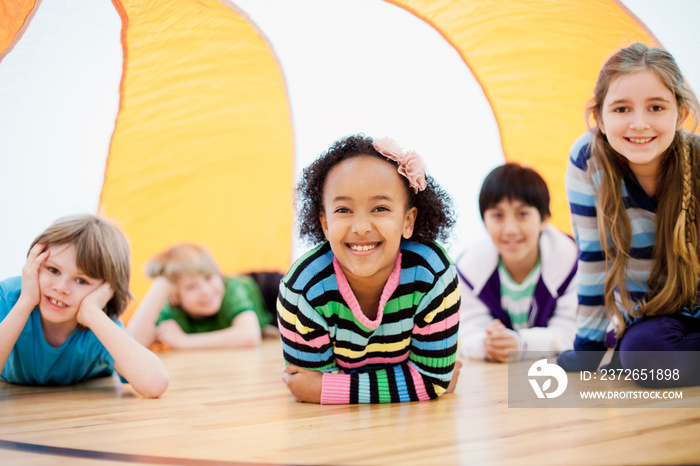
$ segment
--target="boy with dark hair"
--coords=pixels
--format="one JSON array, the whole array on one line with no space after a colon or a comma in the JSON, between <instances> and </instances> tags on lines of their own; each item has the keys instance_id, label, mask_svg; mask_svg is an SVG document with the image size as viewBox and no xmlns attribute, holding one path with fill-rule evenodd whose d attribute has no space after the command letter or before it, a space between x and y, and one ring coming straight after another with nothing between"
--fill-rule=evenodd
<instances>
[{"instance_id":1,"label":"boy with dark hair","mask_svg":"<svg viewBox=\"0 0 700 466\"><path fill-rule=\"evenodd\" d=\"M464 252L457 262L462 300L460 311L460 356L502 362L509 361L509 351L519 352L517 358L525 357L524 351L540 351L555 354L571 348L576 330L576 312L577 302L576 287L577 247L572 239L549 224L549 193L546 183L536 171L515 163L508 163L493 170L483 182L479 198L480 214L490 237Z\"/></svg>"}]
</instances>

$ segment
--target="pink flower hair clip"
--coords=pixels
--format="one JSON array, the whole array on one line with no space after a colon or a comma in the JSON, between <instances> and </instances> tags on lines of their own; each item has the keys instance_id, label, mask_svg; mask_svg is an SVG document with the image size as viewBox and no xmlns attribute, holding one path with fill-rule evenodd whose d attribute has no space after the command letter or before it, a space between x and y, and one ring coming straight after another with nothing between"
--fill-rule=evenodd
<instances>
[{"instance_id":1,"label":"pink flower hair clip","mask_svg":"<svg viewBox=\"0 0 700 466\"><path fill-rule=\"evenodd\" d=\"M394 161L398 164L398 173L407 178L410 187L417 193L425 189L427 185L425 174L425 164L419 154L414 151L406 151L394 140L388 137L372 141L374 148L388 159Z\"/></svg>"}]
</instances>

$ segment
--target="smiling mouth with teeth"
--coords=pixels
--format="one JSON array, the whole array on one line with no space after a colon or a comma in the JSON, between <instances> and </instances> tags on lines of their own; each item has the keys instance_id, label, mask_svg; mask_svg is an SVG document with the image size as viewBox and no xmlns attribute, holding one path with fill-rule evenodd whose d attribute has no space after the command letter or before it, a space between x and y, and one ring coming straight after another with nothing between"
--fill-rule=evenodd
<instances>
[{"instance_id":1,"label":"smiling mouth with teeth","mask_svg":"<svg viewBox=\"0 0 700 466\"><path fill-rule=\"evenodd\" d=\"M364 245L350 244L348 245L352 250L357 251L369 251L377 247L378 243L372 243L374 244Z\"/></svg>"},{"instance_id":2,"label":"smiling mouth with teeth","mask_svg":"<svg viewBox=\"0 0 700 466\"><path fill-rule=\"evenodd\" d=\"M63 308L67 307L67 304L64 303L56 300L57 299L52 298L48 298L48 301L52 304L58 307L62 307Z\"/></svg>"},{"instance_id":3,"label":"smiling mouth with teeth","mask_svg":"<svg viewBox=\"0 0 700 466\"><path fill-rule=\"evenodd\" d=\"M652 137L648 137L650 138L627 138L629 141L634 143L641 144L646 143L655 138Z\"/></svg>"}]
</instances>

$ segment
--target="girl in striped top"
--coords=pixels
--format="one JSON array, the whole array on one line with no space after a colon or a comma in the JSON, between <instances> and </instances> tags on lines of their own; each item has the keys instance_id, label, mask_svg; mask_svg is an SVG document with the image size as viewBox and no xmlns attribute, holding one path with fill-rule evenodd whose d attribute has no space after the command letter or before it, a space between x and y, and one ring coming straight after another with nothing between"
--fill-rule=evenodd
<instances>
[{"instance_id":1,"label":"girl in striped top","mask_svg":"<svg viewBox=\"0 0 700 466\"><path fill-rule=\"evenodd\" d=\"M416 152L406 152L391 139L376 140L357 135L338 141L305 170L297 189L300 205L299 225L302 237L320 244L296 262L281 282L278 302L278 318L286 366L282 378L297 401L343 404L432 400L447 391L454 372L457 347L459 296L457 277L453 263L435 240L446 239L453 224L449 197L424 171L424 164Z\"/></svg>"},{"instance_id":2,"label":"girl in striped top","mask_svg":"<svg viewBox=\"0 0 700 466\"><path fill-rule=\"evenodd\" d=\"M593 98L585 114L596 122L590 132L574 144L567 170L566 183L574 232L579 248L578 330L573 350L560 355L557 362L567 370L595 370L600 362L609 324L614 328L621 366L625 369L653 369L644 351L666 351L663 363L655 362L662 370L672 364L680 369L680 380L665 381L677 385L692 383L691 376L700 373L699 357L687 357L688 351L700 351L700 314L698 304L698 193L699 149L698 137L683 130L682 126L690 113L698 115L698 101L684 81L676 62L667 51L638 43L617 52L605 64L599 75ZM671 358L679 352L685 352L683 357Z\"/></svg>"}]
</instances>

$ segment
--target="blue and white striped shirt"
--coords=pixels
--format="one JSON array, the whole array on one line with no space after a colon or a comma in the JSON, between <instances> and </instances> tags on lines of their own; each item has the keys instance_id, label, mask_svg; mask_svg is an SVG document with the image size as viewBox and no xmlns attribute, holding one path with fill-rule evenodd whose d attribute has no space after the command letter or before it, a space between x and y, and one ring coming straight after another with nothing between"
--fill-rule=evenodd
<instances>
[{"instance_id":1,"label":"blue and white striped shirt","mask_svg":"<svg viewBox=\"0 0 700 466\"><path fill-rule=\"evenodd\" d=\"M577 315L578 330L574 347L578 350L604 350L605 335L610 323L605 307L604 290L606 271L605 256L600 242L597 219L596 194L600 186L602 176L601 171L590 165L592 134L586 133L573 144L566 173L566 190L571 212L571 218L574 236L579 247L578 286L578 297L579 305ZM632 238L625 278L625 283L633 302L639 302L649 291L647 282L653 266L653 253L656 225L656 201L645 192L631 172L623 178L622 191L623 201L630 221Z\"/></svg>"}]
</instances>

